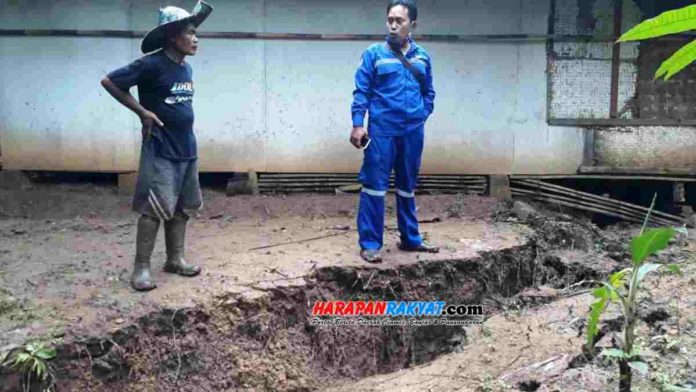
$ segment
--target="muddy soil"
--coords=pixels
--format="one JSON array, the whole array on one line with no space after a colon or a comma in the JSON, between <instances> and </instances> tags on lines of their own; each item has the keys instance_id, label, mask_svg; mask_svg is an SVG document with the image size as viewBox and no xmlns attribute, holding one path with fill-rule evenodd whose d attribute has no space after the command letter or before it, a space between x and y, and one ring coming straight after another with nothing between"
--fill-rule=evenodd
<instances>
[{"instance_id":1,"label":"muddy soil","mask_svg":"<svg viewBox=\"0 0 696 392\"><path fill-rule=\"evenodd\" d=\"M128 283L133 259L136 215L129 211L129 196L118 196L114 188L89 186L59 185L18 192L0 191L0 210L9 216L0 220L0 280L15 309L27 310L16 314L0 315L0 347L15 343L28 333L59 335L67 330L76 333L110 329L162 306L178 307L194 305L221 291L250 291L255 285L301 278L310 270L327 265L363 265L357 254L354 210L357 196L229 197L209 189L205 193L206 204L198 217L191 221L187 234L187 257L203 267L203 274L195 279L186 279L161 272L165 255L161 231L152 261L159 289L145 295L132 291ZM441 220L422 224L423 234L443 243L446 257L458 257L515 243L525 228L509 224L489 227L486 220L496 205L495 201L480 197L425 196L419 199L421 220ZM388 230L386 236L386 265L432 258L397 252L398 231ZM395 228L395 219L391 211L387 220L388 227ZM452 207L456 209L457 218L449 218Z\"/></svg>"},{"instance_id":2,"label":"muddy soil","mask_svg":"<svg viewBox=\"0 0 696 392\"><path fill-rule=\"evenodd\" d=\"M541 306L508 309L486 320L483 325L467 329L468 344L431 362L393 373L374 376L328 389L333 392L364 391L402 391L493 392L514 391L605 392L618 390L618 367L614 361L597 358L588 363L582 361L582 346L585 342L584 323L589 305L594 299L588 294L575 295L562 291L550 292L536 293L545 297L552 295L555 299ZM696 261L693 256L681 262L684 277L661 273L647 278L646 291L641 297L642 319L637 329L638 343L644 351L643 360L650 364L647 375L633 374L633 392L693 391L696 387ZM617 320L619 312L612 307L604 319L608 321ZM611 335L597 344L599 349L612 347Z\"/></svg>"},{"instance_id":3,"label":"muddy soil","mask_svg":"<svg viewBox=\"0 0 696 392\"><path fill-rule=\"evenodd\" d=\"M156 268L157 290L144 294L131 291L128 282L134 244L135 215L129 212L129 196L119 196L114 187L79 184L45 184L26 191L0 191L0 353L19 348L28 340L55 341L59 356L51 362L56 390L97 391L207 390L288 391L321 390L450 390L473 391L512 390L614 390L611 364L598 361L578 365L584 316L590 299L585 281L601 278L627 265L627 241L639 228L623 225L601 230L585 219L537 206L533 217L516 215L511 207L487 198L472 196L421 196L418 200L423 233L444 248L439 255L413 255L398 251L392 200L388 210L384 265L367 266L357 257L355 225L356 195L326 196L310 195L229 198L216 190L205 190L206 206L189 225L187 257L204 267L203 275L193 279L170 276ZM639 379L649 391L661 382L689 382L685 372L694 371L693 357L693 250L683 238L659 259L683 264L686 277L658 276L648 282L655 297L682 298L678 312L648 295L643 301L649 323L643 326L650 338L664 334L654 345L662 360L681 365L659 368L659 380ZM309 325L309 308L318 299L444 300L450 303L483 304L486 313L483 325L460 327L358 327ZM16 390L21 383L18 374L0 370L0 391ZM153 258L157 267L165 257L161 236Z\"/></svg>"}]
</instances>

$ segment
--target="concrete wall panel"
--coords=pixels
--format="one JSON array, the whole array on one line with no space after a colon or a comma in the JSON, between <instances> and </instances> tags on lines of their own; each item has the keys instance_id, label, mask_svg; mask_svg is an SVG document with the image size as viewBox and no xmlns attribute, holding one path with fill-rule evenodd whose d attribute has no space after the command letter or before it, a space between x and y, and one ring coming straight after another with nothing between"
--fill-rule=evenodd
<instances>
[{"instance_id":1,"label":"concrete wall panel","mask_svg":"<svg viewBox=\"0 0 696 392\"><path fill-rule=\"evenodd\" d=\"M656 169L667 168L696 168L696 128L690 127L626 127L624 128L613 128L597 134L595 141L595 153L599 166L652 168Z\"/></svg>"},{"instance_id":2,"label":"concrete wall panel","mask_svg":"<svg viewBox=\"0 0 696 392\"><path fill-rule=\"evenodd\" d=\"M107 40L88 38L0 38L0 68L3 69L0 114L0 137L2 141L3 164L8 167L43 169L82 170L122 170L132 168L137 158L137 152L134 146L140 129L136 126L137 118L119 105L103 90L99 83L104 74L116 64L126 64L132 53L132 42L128 40Z\"/></svg>"},{"instance_id":3,"label":"concrete wall panel","mask_svg":"<svg viewBox=\"0 0 696 392\"><path fill-rule=\"evenodd\" d=\"M361 154L348 144L353 76L361 54L370 41L282 41L203 39L199 55L189 59L194 69L196 124L202 171L305 171L346 172L359 170ZM434 60L436 111L428 122L423 171L427 173L573 173L581 163L584 137L581 129L549 127L546 123L546 51L544 42L449 43L423 42ZM3 90L0 129L3 146L3 164L8 168L35 170L89 170L124 171L136 169L140 136L139 120L103 92L98 82L107 72L138 57L139 39L31 37L7 37L0 39ZM216 11L202 29L212 31L256 31L318 33L383 33L384 3L364 0L353 3L310 0L215 1ZM509 0L505 2L434 0L421 2L421 34L543 34L546 29L548 1L542 0ZM147 30L153 26L159 1L82 2L65 0L42 5L37 2L3 2L3 19L16 16L14 28L86 28ZM174 1L190 10L194 2ZM94 20L86 17L101 12ZM39 23L46 17L49 25Z\"/></svg>"},{"instance_id":4,"label":"concrete wall panel","mask_svg":"<svg viewBox=\"0 0 696 392\"><path fill-rule=\"evenodd\" d=\"M267 106L266 90L265 43L259 40L206 40L201 42L201 48L197 56L189 58L194 71L195 94L194 99L195 121L194 125L200 153L200 166L207 171L228 171L232 170L245 171L252 169L261 170L265 168L267 157L267 146L269 142L266 124Z\"/></svg>"},{"instance_id":5,"label":"concrete wall panel","mask_svg":"<svg viewBox=\"0 0 696 392\"><path fill-rule=\"evenodd\" d=\"M158 8L169 5L177 6L190 11L197 3L192 0L38 0L31 1L19 0L5 0L0 3L0 19L4 29L44 29L125 30L146 31L156 26L158 21ZM205 23L204 28L211 31L248 31L259 32L263 30L264 1L254 0L235 0L233 1L211 1L216 10Z\"/></svg>"}]
</instances>

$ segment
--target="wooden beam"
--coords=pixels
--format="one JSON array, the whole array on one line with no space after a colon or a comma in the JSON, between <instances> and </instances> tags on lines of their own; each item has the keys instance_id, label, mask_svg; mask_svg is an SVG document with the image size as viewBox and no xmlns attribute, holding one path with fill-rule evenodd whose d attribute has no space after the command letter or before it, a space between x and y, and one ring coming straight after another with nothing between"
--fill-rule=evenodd
<instances>
[{"instance_id":1,"label":"wooden beam","mask_svg":"<svg viewBox=\"0 0 696 392\"><path fill-rule=\"evenodd\" d=\"M612 46L612 62L611 75L610 98L610 118L614 119L618 117L618 95L620 67L620 44L616 43ZM613 22L614 32L614 36L618 37L621 33L621 28L622 8L623 0L613 0L614 8Z\"/></svg>"},{"instance_id":2,"label":"wooden beam","mask_svg":"<svg viewBox=\"0 0 696 392\"><path fill-rule=\"evenodd\" d=\"M510 186L510 181L508 175L490 175L488 185L488 195L502 200L509 200L512 196Z\"/></svg>"},{"instance_id":3,"label":"wooden beam","mask_svg":"<svg viewBox=\"0 0 696 392\"><path fill-rule=\"evenodd\" d=\"M546 191L558 193L570 196L590 202L598 204L610 205L614 208L629 211L636 212L644 216L648 212L648 208L643 206L585 192L580 191L570 188L534 180L518 180L513 183L518 184ZM653 210L652 214L656 217L663 219L671 220L679 222L683 221L681 217L665 213L657 210Z\"/></svg>"},{"instance_id":4,"label":"wooden beam","mask_svg":"<svg viewBox=\"0 0 696 392\"><path fill-rule=\"evenodd\" d=\"M525 191L513 187L512 192L514 196L522 196L531 198L542 201L549 202L568 207L597 213L626 220L635 223L642 223L643 220L636 216L625 214L615 211L608 210L595 205L579 202L579 201L561 197L542 194L531 191Z\"/></svg>"},{"instance_id":5,"label":"wooden beam","mask_svg":"<svg viewBox=\"0 0 696 392\"><path fill-rule=\"evenodd\" d=\"M651 175L673 175L696 176L696 168L650 168L628 167L593 166L581 166L578 170L579 173L584 174L628 174Z\"/></svg>"},{"instance_id":6,"label":"wooden beam","mask_svg":"<svg viewBox=\"0 0 696 392\"><path fill-rule=\"evenodd\" d=\"M521 179L554 179L561 180L565 179L574 180L578 179L581 180L589 179L608 180L623 180L646 181L686 182L696 182L696 178L682 177L653 176L643 175L624 175L604 174L606 175L599 174L595 175L591 174L582 174L578 175L512 175L510 180Z\"/></svg>"},{"instance_id":7,"label":"wooden beam","mask_svg":"<svg viewBox=\"0 0 696 392\"><path fill-rule=\"evenodd\" d=\"M588 119L576 118L551 118L546 122L552 126L577 127L611 127L634 126L661 126L684 127L696 127L696 120L680 120L658 119L631 119L609 118L604 119L596 118Z\"/></svg>"},{"instance_id":8,"label":"wooden beam","mask_svg":"<svg viewBox=\"0 0 696 392\"><path fill-rule=\"evenodd\" d=\"M124 195L132 195L135 191L137 182L138 172L131 172L129 173L123 173L118 175L118 193Z\"/></svg>"}]
</instances>

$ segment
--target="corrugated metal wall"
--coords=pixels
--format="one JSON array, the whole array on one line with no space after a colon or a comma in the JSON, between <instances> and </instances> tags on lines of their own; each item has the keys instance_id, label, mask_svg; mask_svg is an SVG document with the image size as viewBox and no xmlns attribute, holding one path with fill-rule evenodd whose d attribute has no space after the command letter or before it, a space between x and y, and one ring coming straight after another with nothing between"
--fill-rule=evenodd
<instances>
[{"instance_id":1,"label":"corrugated metal wall","mask_svg":"<svg viewBox=\"0 0 696 392\"><path fill-rule=\"evenodd\" d=\"M368 41L319 41L239 39L203 39L198 55L189 59L194 69L196 123L201 171L356 172L362 155L348 144L354 70ZM428 125L423 171L429 173L505 174L575 173L583 158L584 132L577 128L547 126L546 43L541 40L520 42L483 42L471 43L423 42L434 61L435 86L437 91L436 110ZM139 39L79 37L0 37L0 81L3 85L0 118L3 164L6 168L34 170L124 171L136 169L139 146L139 121L104 92L98 82L107 72L138 57ZM269 0L210 0L217 9L200 31L383 34L385 1ZM156 24L157 8L170 3L191 9L195 1L76 0L38 1L5 0L0 5L0 18L4 29L62 29L147 30ZM419 21L421 34L547 34L549 0L421 0Z\"/></svg>"}]
</instances>

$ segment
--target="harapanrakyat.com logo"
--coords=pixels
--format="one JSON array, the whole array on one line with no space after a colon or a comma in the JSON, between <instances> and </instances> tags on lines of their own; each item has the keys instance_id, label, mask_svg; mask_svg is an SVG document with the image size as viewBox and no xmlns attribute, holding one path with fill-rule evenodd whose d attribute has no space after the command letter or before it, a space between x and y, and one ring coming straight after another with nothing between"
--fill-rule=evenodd
<instances>
[{"instance_id":1,"label":"harapanrakyat.com logo","mask_svg":"<svg viewBox=\"0 0 696 392\"><path fill-rule=\"evenodd\" d=\"M365 325L369 326L402 325L424 326L433 325L446 325L457 326L479 324L485 319L482 305L460 305L448 304L443 301L315 301L312 308L310 325Z\"/></svg>"}]
</instances>

